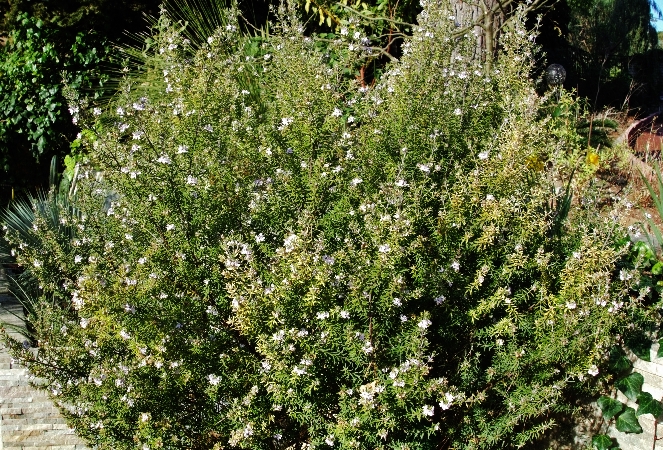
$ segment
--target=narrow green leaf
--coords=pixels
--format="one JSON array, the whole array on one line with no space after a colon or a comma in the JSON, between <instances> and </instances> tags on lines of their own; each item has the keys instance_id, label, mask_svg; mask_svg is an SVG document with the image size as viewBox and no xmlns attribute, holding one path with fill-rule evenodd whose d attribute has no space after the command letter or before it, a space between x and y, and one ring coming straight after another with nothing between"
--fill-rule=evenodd
<instances>
[{"instance_id":1,"label":"narrow green leaf","mask_svg":"<svg viewBox=\"0 0 663 450\"><path fill-rule=\"evenodd\" d=\"M606 396L602 396L598 399L597 403L601 410L605 419L610 419L621 412L624 407L623 403L615 399Z\"/></svg>"},{"instance_id":2,"label":"narrow green leaf","mask_svg":"<svg viewBox=\"0 0 663 450\"><path fill-rule=\"evenodd\" d=\"M657 342L659 343L659 347L657 351L657 357L663 357L663 339L661 339Z\"/></svg>"},{"instance_id":3,"label":"narrow green leaf","mask_svg":"<svg viewBox=\"0 0 663 450\"><path fill-rule=\"evenodd\" d=\"M618 431L626 433L642 433L643 431L639 423L635 414L635 410L630 407L626 407L625 411L617 417L616 424L615 424Z\"/></svg>"},{"instance_id":4,"label":"narrow green leaf","mask_svg":"<svg viewBox=\"0 0 663 450\"><path fill-rule=\"evenodd\" d=\"M642 392L637 398L638 408L635 416L639 416L643 414L652 414L654 418L656 418L663 414L663 406L660 401L655 400L651 394L647 392Z\"/></svg>"},{"instance_id":5,"label":"narrow green leaf","mask_svg":"<svg viewBox=\"0 0 663 450\"><path fill-rule=\"evenodd\" d=\"M642 375L636 372L634 372L628 376L616 382L615 386L627 396L631 401L636 401L638 396L642 391L642 386L644 382L644 379Z\"/></svg>"}]
</instances>

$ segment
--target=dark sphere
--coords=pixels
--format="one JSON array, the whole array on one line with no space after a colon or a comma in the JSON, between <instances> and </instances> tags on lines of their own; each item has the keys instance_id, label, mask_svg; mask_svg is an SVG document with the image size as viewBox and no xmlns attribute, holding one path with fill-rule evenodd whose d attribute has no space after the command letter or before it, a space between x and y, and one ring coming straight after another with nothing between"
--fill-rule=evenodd
<instances>
[{"instance_id":1,"label":"dark sphere","mask_svg":"<svg viewBox=\"0 0 663 450\"><path fill-rule=\"evenodd\" d=\"M566 77L566 71L562 65L558 64L551 64L546 70L546 79L547 83L551 86L555 86L562 85Z\"/></svg>"}]
</instances>

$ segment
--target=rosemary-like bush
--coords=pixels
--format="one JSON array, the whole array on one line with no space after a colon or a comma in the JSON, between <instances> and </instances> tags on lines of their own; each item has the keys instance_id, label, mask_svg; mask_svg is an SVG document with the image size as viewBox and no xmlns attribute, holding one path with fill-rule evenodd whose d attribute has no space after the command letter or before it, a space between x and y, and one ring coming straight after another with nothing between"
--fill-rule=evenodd
<instances>
[{"instance_id":1,"label":"rosemary-like bush","mask_svg":"<svg viewBox=\"0 0 663 450\"><path fill-rule=\"evenodd\" d=\"M138 77L128 77L112 109L81 112L80 120L95 122L83 136L89 154L71 191L73 206L58 211L61 223L76 236L63 240L58 227L37 209L32 229L5 228L14 255L41 287L31 319L39 345L36 355L13 343L14 352L46 386L81 435L99 448L265 448L502 448L532 444L571 408L570 394L595 385L602 376L607 352L639 303L625 296L633 277L615 277L615 265L624 250L614 222L580 210L567 219L568 201L554 189L555 170L527 164L532 155L564 153L567 143L553 136L530 77L532 42L521 20L502 35L503 51L490 70L474 58L475 35L454 36L455 25L442 1L422 0L424 9L401 57L374 86L362 86L346 75L370 51L359 29L350 29L324 46L305 36L291 8L278 9L279 21L252 56L247 57L248 38L241 36L232 9L221 28L203 42L189 42L164 11Z\"/></svg>"}]
</instances>

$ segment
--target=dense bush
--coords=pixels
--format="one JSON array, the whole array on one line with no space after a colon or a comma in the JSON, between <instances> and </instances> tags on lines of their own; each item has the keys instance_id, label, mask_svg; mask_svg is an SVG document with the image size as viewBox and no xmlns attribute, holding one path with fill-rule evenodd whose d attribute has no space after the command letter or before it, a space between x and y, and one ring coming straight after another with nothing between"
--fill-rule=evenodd
<instances>
[{"instance_id":1,"label":"dense bush","mask_svg":"<svg viewBox=\"0 0 663 450\"><path fill-rule=\"evenodd\" d=\"M523 446L535 441L572 407L570 397L595 389L604 374L608 351L643 299L626 296L638 273L616 265L625 248L622 232L591 210L575 210L568 220L568 197L554 189L557 169L529 163L533 156L566 154L568 142L555 138L531 79L531 37L518 20L503 36L503 52L490 71L471 57L476 46L474 34L450 40L455 25L442 1L425 2L413 37L403 45L404 54L373 87L361 87L345 72L371 51L363 45L361 29L350 29L333 40L330 52L321 52L288 8L279 8L279 23L254 56L247 56L247 39L241 36L232 10L225 24L204 42L189 43L164 13L141 79L128 78L111 110L80 111L80 121L95 120L83 137L90 159L77 170L74 188L37 203L28 227L7 220L6 233L12 252L38 287L30 318L39 345L36 355L12 341L13 352L40 378L81 435L100 448L421 448L489 448Z\"/></svg>"},{"instance_id":2,"label":"dense bush","mask_svg":"<svg viewBox=\"0 0 663 450\"><path fill-rule=\"evenodd\" d=\"M100 63L108 58L110 46L101 39L81 32L64 41L60 36L61 30L34 17L23 14L17 17L17 23L6 44L0 50L0 170L3 174L3 181L20 184L38 184L42 181L20 179L28 175L21 170L26 159L43 160L49 161L51 156L65 153L69 148L69 142L76 134L76 111L69 109L63 94L63 85L68 85L73 92L94 98L102 94L104 82L109 77L100 73Z\"/></svg>"}]
</instances>

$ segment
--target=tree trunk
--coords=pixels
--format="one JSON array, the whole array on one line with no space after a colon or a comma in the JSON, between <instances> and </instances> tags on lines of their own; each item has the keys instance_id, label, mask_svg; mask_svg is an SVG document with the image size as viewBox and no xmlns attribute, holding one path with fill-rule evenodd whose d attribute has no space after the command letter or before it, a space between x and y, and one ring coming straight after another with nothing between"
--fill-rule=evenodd
<instances>
[{"instance_id":1,"label":"tree trunk","mask_svg":"<svg viewBox=\"0 0 663 450\"><path fill-rule=\"evenodd\" d=\"M452 10L454 13L456 24L460 29L466 29L470 32L472 32L478 37L475 58L480 59L490 65L490 63L495 56L499 37L499 31L505 19L503 11L500 9L498 0L450 0Z\"/></svg>"}]
</instances>

